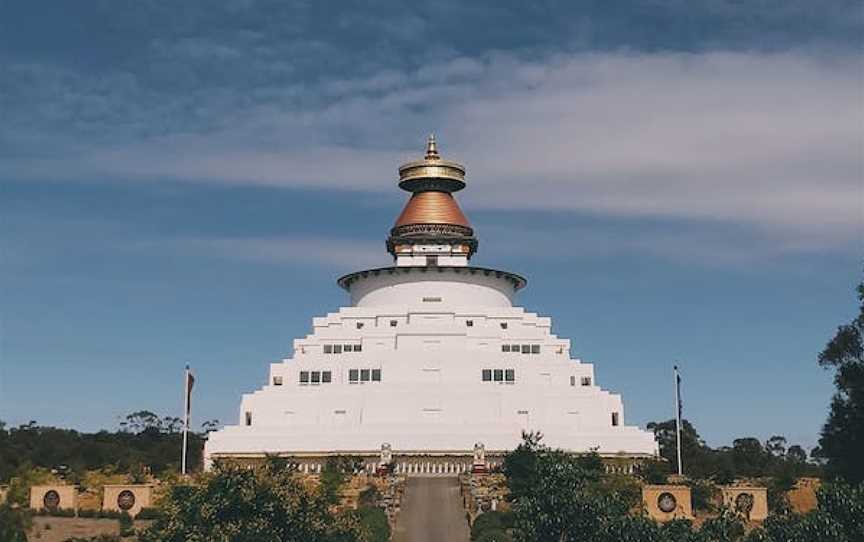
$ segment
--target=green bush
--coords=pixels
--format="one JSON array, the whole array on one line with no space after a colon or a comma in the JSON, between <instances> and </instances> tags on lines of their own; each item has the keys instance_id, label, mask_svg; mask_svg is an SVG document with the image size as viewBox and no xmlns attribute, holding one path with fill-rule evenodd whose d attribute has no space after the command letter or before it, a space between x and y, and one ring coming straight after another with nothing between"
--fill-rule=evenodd
<instances>
[{"instance_id":1,"label":"green bush","mask_svg":"<svg viewBox=\"0 0 864 542\"><path fill-rule=\"evenodd\" d=\"M134 533L134 525L132 517L126 512L122 512L118 519L119 527L121 536L129 536Z\"/></svg>"},{"instance_id":2,"label":"green bush","mask_svg":"<svg viewBox=\"0 0 864 542\"><path fill-rule=\"evenodd\" d=\"M476 518L471 527L471 540L480 540L483 535L489 532L498 531L504 531L512 525L512 518L509 513L498 511L487 511Z\"/></svg>"},{"instance_id":3,"label":"green bush","mask_svg":"<svg viewBox=\"0 0 864 542\"><path fill-rule=\"evenodd\" d=\"M499 529L490 529L492 530L485 531L480 537L476 539L476 542L512 542L512 538L506 531Z\"/></svg>"},{"instance_id":4,"label":"green bush","mask_svg":"<svg viewBox=\"0 0 864 542\"><path fill-rule=\"evenodd\" d=\"M142 520L157 520L161 515L159 508L143 507L136 516L135 519Z\"/></svg>"},{"instance_id":5,"label":"green bush","mask_svg":"<svg viewBox=\"0 0 864 542\"><path fill-rule=\"evenodd\" d=\"M11 508L7 503L0 505L0 542L27 542L26 535L26 531L31 527L31 519L29 513L22 509L17 509Z\"/></svg>"},{"instance_id":6,"label":"green bush","mask_svg":"<svg viewBox=\"0 0 864 542\"><path fill-rule=\"evenodd\" d=\"M691 488L691 499L694 510L709 512L713 511L717 508L716 503L718 492L717 487L710 482L701 480L691 480L686 483Z\"/></svg>"},{"instance_id":7,"label":"green bush","mask_svg":"<svg viewBox=\"0 0 864 542\"><path fill-rule=\"evenodd\" d=\"M360 526L366 537L367 542L388 542L390 539L391 531L386 514L383 509L376 507L363 506L357 511L359 518Z\"/></svg>"}]
</instances>

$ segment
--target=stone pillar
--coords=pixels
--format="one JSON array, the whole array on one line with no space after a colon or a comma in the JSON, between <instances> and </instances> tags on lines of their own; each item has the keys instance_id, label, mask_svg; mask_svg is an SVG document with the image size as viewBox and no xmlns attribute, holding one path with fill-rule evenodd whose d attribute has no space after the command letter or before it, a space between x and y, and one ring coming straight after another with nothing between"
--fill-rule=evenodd
<instances>
[{"instance_id":1,"label":"stone pillar","mask_svg":"<svg viewBox=\"0 0 864 542\"><path fill-rule=\"evenodd\" d=\"M30 492L30 508L36 510L59 510L61 509L77 511L78 505L78 490L77 486L69 485L46 485L42 486L32 486Z\"/></svg>"}]
</instances>

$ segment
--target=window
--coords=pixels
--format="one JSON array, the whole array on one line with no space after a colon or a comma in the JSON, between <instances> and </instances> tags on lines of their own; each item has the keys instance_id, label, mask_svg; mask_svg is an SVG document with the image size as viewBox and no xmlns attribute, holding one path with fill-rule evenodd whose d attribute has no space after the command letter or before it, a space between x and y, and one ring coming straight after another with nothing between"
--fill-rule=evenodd
<instances>
[{"instance_id":1,"label":"window","mask_svg":"<svg viewBox=\"0 0 864 542\"><path fill-rule=\"evenodd\" d=\"M581 380L581 385L584 386L590 386L592 385L592 381L591 377L582 377Z\"/></svg>"},{"instance_id":2,"label":"window","mask_svg":"<svg viewBox=\"0 0 864 542\"><path fill-rule=\"evenodd\" d=\"M245 415L245 425L247 426L251 426L252 424L252 412L246 410Z\"/></svg>"},{"instance_id":3,"label":"window","mask_svg":"<svg viewBox=\"0 0 864 542\"><path fill-rule=\"evenodd\" d=\"M508 344L503 344L501 350L502 348L502 352L510 352L510 345Z\"/></svg>"},{"instance_id":4,"label":"window","mask_svg":"<svg viewBox=\"0 0 864 542\"><path fill-rule=\"evenodd\" d=\"M618 426L619 424L619 413L617 412L612 412L611 416L612 426Z\"/></svg>"},{"instance_id":5,"label":"window","mask_svg":"<svg viewBox=\"0 0 864 542\"><path fill-rule=\"evenodd\" d=\"M576 377L571 375L570 378L570 384L571 386L575 386Z\"/></svg>"},{"instance_id":6,"label":"window","mask_svg":"<svg viewBox=\"0 0 864 542\"><path fill-rule=\"evenodd\" d=\"M360 322L357 322L356 325L356 329L362 329L364 327L364 323Z\"/></svg>"},{"instance_id":7,"label":"window","mask_svg":"<svg viewBox=\"0 0 864 542\"><path fill-rule=\"evenodd\" d=\"M366 382L370 381L370 370L368 369L361 369L360 372L360 381L362 382Z\"/></svg>"},{"instance_id":8,"label":"window","mask_svg":"<svg viewBox=\"0 0 864 542\"><path fill-rule=\"evenodd\" d=\"M323 371L321 374L321 379L322 383L331 383L332 379L332 372L330 371Z\"/></svg>"},{"instance_id":9,"label":"window","mask_svg":"<svg viewBox=\"0 0 864 542\"><path fill-rule=\"evenodd\" d=\"M530 345L526 345L525 344L521 345L521 352L522 354L526 354L530 353Z\"/></svg>"},{"instance_id":10,"label":"window","mask_svg":"<svg viewBox=\"0 0 864 542\"><path fill-rule=\"evenodd\" d=\"M515 370L513 369L506 369L505 372L505 381L509 383L511 383L515 382Z\"/></svg>"},{"instance_id":11,"label":"window","mask_svg":"<svg viewBox=\"0 0 864 542\"><path fill-rule=\"evenodd\" d=\"M439 297L423 297L422 300L424 302L441 302L443 298Z\"/></svg>"},{"instance_id":12,"label":"window","mask_svg":"<svg viewBox=\"0 0 864 542\"><path fill-rule=\"evenodd\" d=\"M321 371L315 371L311 372L311 384L316 385L320 384L321 375Z\"/></svg>"},{"instance_id":13,"label":"window","mask_svg":"<svg viewBox=\"0 0 864 542\"><path fill-rule=\"evenodd\" d=\"M309 372L307 371L301 371L299 380L301 385L308 384L309 382Z\"/></svg>"},{"instance_id":14,"label":"window","mask_svg":"<svg viewBox=\"0 0 864 542\"><path fill-rule=\"evenodd\" d=\"M323 346L325 355L326 354L331 354L333 351L333 346L328 344Z\"/></svg>"},{"instance_id":15,"label":"window","mask_svg":"<svg viewBox=\"0 0 864 542\"><path fill-rule=\"evenodd\" d=\"M371 374L371 380L374 382L380 382L381 380L381 369L372 369Z\"/></svg>"},{"instance_id":16,"label":"window","mask_svg":"<svg viewBox=\"0 0 864 542\"><path fill-rule=\"evenodd\" d=\"M336 354L341 354L342 352L342 345L333 345L333 353Z\"/></svg>"},{"instance_id":17,"label":"window","mask_svg":"<svg viewBox=\"0 0 864 542\"><path fill-rule=\"evenodd\" d=\"M276 386L282 386L283 384L283 380L282 376L274 376L273 379L273 385Z\"/></svg>"},{"instance_id":18,"label":"window","mask_svg":"<svg viewBox=\"0 0 864 542\"><path fill-rule=\"evenodd\" d=\"M359 380L359 371L356 369L350 369L349 372L349 383L357 383Z\"/></svg>"},{"instance_id":19,"label":"window","mask_svg":"<svg viewBox=\"0 0 864 542\"><path fill-rule=\"evenodd\" d=\"M466 320L466 326L469 327L473 327L474 323L473 320Z\"/></svg>"},{"instance_id":20,"label":"window","mask_svg":"<svg viewBox=\"0 0 864 542\"><path fill-rule=\"evenodd\" d=\"M426 262L427 266L437 266L438 264L438 257L436 256L427 256L426 258Z\"/></svg>"},{"instance_id":21,"label":"window","mask_svg":"<svg viewBox=\"0 0 864 542\"><path fill-rule=\"evenodd\" d=\"M503 380L503 370L499 369L495 369L493 373L495 382L502 382Z\"/></svg>"},{"instance_id":22,"label":"window","mask_svg":"<svg viewBox=\"0 0 864 542\"><path fill-rule=\"evenodd\" d=\"M515 345L511 345L511 351L515 353L519 353L520 349L520 346L517 344L513 344Z\"/></svg>"},{"instance_id":23,"label":"window","mask_svg":"<svg viewBox=\"0 0 864 542\"><path fill-rule=\"evenodd\" d=\"M345 352L349 352L353 351L353 345L347 344L345 345L343 345L343 351Z\"/></svg>"},{"instance_id":24,"label":"window","mask_svg":"<svg viewBox=\"0 0 864 542\"><path fill-rule=\"evenodd\" d=\"M390 323L390 327L396 327L397 325L397 320L390 320L389 325Z\"/></svg>"},{"instance_id":25,"label":"window","mask_svg":"<svg viewBox=\"0 0 864 542\"><path fill-rule=\"evenodd\" d=\"M540 352L540 345L531 345L531 353L534 354L539 354Z\"/></svg>"},{"instance_id":26,"label":"window","mask_svg":"<svg viewBox=\"0 0 864 542\"><path fill-rule=\"evenodd\" d=\"M483 369L482 372L482 381L487 382L492 381L492 370L488 369Z\"/></svg>"},{"instance_id":27,"label":"window","mask_svg":"<svg viewBox=\"0 0 864 542\"><path fill-rule=\"evenodd\" d=\"M361 352L362 350L362 345L358 344L355 344L353 348L354 352Z\"/></svg>"},{"instance_id":28,"label":"window","mask_svg":"<svg viewBox=\"0 0 864 542\"><path fill-rule=\"evenodd\" d=\"M500 325L501 329L507 329L508 327L508 323L506 322L501 322Z\"/></svg>"}]
</instances>

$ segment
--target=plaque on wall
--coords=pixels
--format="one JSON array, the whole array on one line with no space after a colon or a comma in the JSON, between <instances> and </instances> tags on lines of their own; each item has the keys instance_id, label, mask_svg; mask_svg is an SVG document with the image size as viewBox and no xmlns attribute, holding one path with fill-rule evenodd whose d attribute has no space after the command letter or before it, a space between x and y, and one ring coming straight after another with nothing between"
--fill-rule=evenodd
<instances>
[{"instance_id":1,"label":"plaque on wall","mask_svg":"<svg viewBox=\"0 0 864 542\"><path fill-rule=\"evenodd\" d=\"M117 504L120 509L124 511L127 511L134 507L136 500L135 496L133 492L129 490L122 490L118 495L117 500Z\"/></svg>"},{"instance_id":2,"label":"plaque on wall","mask_svg":"<svg viewBox=\"0 0 864 542\"><path fill-rule=\"evenodd\" d=\"M45 508L49 510L55 510L59 507L60 501L60 497L57 491L52 489L46 492L43 497L43 503Z\"/></svg>"},{"instance_id":3,"label":"plaque on wall","mask_svg":"<svg viewBox=\"0 0 864 542\"><path fill-rule=\"evenodd\" d=\"M657 501L657 505L660 510L665 513L671 513L676 509L677 505L677 501L673 494L665 492L660 494Z\"/></svg>"}]
</instances>

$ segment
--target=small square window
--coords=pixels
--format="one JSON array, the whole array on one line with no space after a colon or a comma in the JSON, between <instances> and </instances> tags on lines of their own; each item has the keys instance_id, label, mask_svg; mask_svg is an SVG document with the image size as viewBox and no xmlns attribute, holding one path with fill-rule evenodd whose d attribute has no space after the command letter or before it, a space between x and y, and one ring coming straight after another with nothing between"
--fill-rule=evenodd
<instances>
[{"instance_id":1,"label":"small square window","mask_svg":"<svg viewBox=\"0 0 864 542\"><path fill-rule=\"evenodd\" d=\"M273 385L276 386L282 386L283 384L283 380L282 376L274 376L273 379Z\"/></svg>"},{"instance_id":2,"label":"small square window","mask_svg":"<svg viewBox=\"0 0 864 542\"><path fill-rule=\"evenodd\" d=\"M504 371L500 369L496 369L495 371L494 369L494 381L499 382L503 381L503 376Z\"/></svg>"},{"instance_id":3,"label":"small square window","mask_svg":"<svg viewBox=\"0 0 864 542\"><path fill-rule=\"evenodd\" d=\"M324 349L324 353L327 354L331 354L333 351L333 346L328 344L327 344L323 347Z\"/></svg>"},{"instance_id":4,"label":"small square window","mask_svg":"<svg viewBox=\"0 0 864 542\"><path fill-rule=\"evenodd\" d=\"M381 369L372 369L371 374L371 380L374 382L380 382L381 380Z\"/></svg>"},{"instance_id":5,"label":"small square window","mask_svg":"<svg viewBox=\"0 0 864 542\"><path fill-rule=\"evenodd\" d=\"M570 378L570 385L575 387L576 377L571 375Z\"/></svg>"},{"instance_id":6,"label":"small square window","mask_svg":"<svg viewBox=\"0 0 864 542\"><path fill-rule=\"evenodd\" d=\"M321 376L321 372L319 371L315 371L311 372L311 383L314 384L320 384Z\"/></svg>"},{"instance_id":7,"label":"small square window","mask_svg":"<svg viewBox=\"0 0 864 542\"><path fill-rule=\"evenodd\" d=\"M619 413L617 412L612 412L611 417L612 426L618 426L619 424Z\"/></svg>"},{"instance_id":8,"label":"small square window","mask_svg":"<svg viewBox=\"0 0 864 542\"><path fill-rule=\"evenodd\" d=\"M323 371L321 374L321 379L322 383L331 383L332 379L332 372L330 371Z\"/></svg>"},{"instance_id":9,"label":"small square window","mask_svg":"<svg viewBox=\"0 0 864 542\"><path fill-rule=\"evenodd\" d=\"M482 381L487 382L492 380L492 370L488 369L483 369L482 372Z\"/></svg>"},{"instance_id":10,"label":"small square window","mask_svg":"<svg viewBox=\"0 0 864 542\"><path fill-rule=\"evenodd\" d=\"M531 345L531 353L534 354L539 354L540 352L540 345Z\"/></svg>"},{"instance_id":11,"label":"small square window","mask_svg":"<svg viewBox=\"0 0 864 542\"><path fill-rule=\"evenodd\" d=\"M582 377L581 380L581 385L584 386L590 386L592 385L592 381L591 377Z\"/></svg>"},{"instance_id":12,"label":"small square window","mask_svg":"<svg viewBox=\"0 0 864 542\"><path fill-rule=\"evenodd\" d=\"M511 351L515 353L519 353L520 351L520 345L516 344L512 344L514 345L511 345Z\"/></svg>"},{"instance_id":13,"label":"small square window","mask_svg":"<svg viewBox=\"0 0 864 542\"><path fill-rule=\"evenodd\" d=\"M396 327L397 325L397 320L390 320L390 327Z\"/></svg>"},{"instance_id":14,"label":"small square window","mask_svg":"<svg viewBox=\"0 0 864 542\"><path fill-rule=\"evenodd\" d=\"M252 412L248 411L246 412L245 413L245 425L247 426L251 426L252 424Z\"/></svg>"},{"instance_id":15,"label":"small square window","mask_svg":"<svg viewBox=\"0 0 864 542\"><path fill-rule=\"evenodd\" d=\"M333 353L336 354L341 354L342 352L342 345L333 345Z\"/></svg>"},{"instance_id":16,"label":"small square window","mask_svg":"<svg viewBox=\"0 0 864 542\"><path fill-rule=\"evenodd\" d=\"M349 372L349 382L354 383L356 383L359 379L359 371L356 369L350 369Z\"/></svg>"},{"instance_id":17,"label":"small square window","mask_svg":"<svg viewBox=\"0 0 864 542\"><path fill-rule=\"evenodd\" d=\"M466 326L469 327L473 327L474 323L473 320L466 320Z\"/></svg>"},{"instance_id":18,"label":"small square window","mask_svg":"<svg viewBox=\"0 0 864 542\"><path fill-rule=\"evenodd\" d=\"M526 354L530 353L530 345L526 345L525 344L521 345L521 352L522 354Z\"/></svg>"},{"instance_id":19,"label":"small square window","mask_svg":"<svg viewBox=\"0 0 864 542\"><path fill-rule=\"evenodd\" d=\"M356 329L362 329L364 327L364 323L362 322L357 322L356 325Z\"/></svg>"},{"instance_id":20,"label":"small square window","mask_svg":"<svg viewBox=\"0 0 864 542\"><path fill-rule=\"evenodd\" d=\"M508 382L515 382L515 370L513 369L508 369L506 370L505 371L505 381Z\"/></svg>"},{"instance_id":21,"label":"small square window","mask_svg":"<svg viewBox=\"0 0 864 542\"><path fill-rule=\"evenodd\" d=\"M353 350L353 345L349 344L347 344L343 346L343 351L346 352L352 352Z\"/></svg>"},{"instance_id":22,"label":"small square window","mask_svg":"<svg viewBox=\"0 0 864 542\"><path fill-rule=\"evenodd\" d=\"M510 352L510 345L508 344L503 344L501 350L502 348L502 352Z\"/></svg>"},{"instance_id":23,"label":"small square window","mask_svg":"<svg viewBox=\"0 0 864 542\"><path fill-rule=\"evenodd\" d=\"M360 372L360 381L362 382L366 382L370 381L370 370L368 369L361 369Z\"/></svg>"},{"instance_id":24,"label":"small square window","mask_svg":"<svg viewBox=\"0 0 864 542\"><path fill-rule=\"evenodd\" d=\"M308 384L309 382L309 372L307 371L302 371L300 372L300 376L299 378L300 384Z\"/></svg>"},{"instance_id":25,"label":"small square window","mask_svg":"<svg viewBox=\"0 0 864 542\"><path fill-rule=\"evenodd\" d=\"M362 345L360 344L356 344L353 348L354 352L361 352L362 350Z\"/></svg>"},{"instance_id":26,"label":"small square window","mask_svg":"<svg viewBox=\"0 0 864 542\"><path fill-rule=\"evenodd\" d=\"M508 327L508 323L506 322L501 322L500 325L501 329L507 329Z\"/></svg>"}]
</instances>

